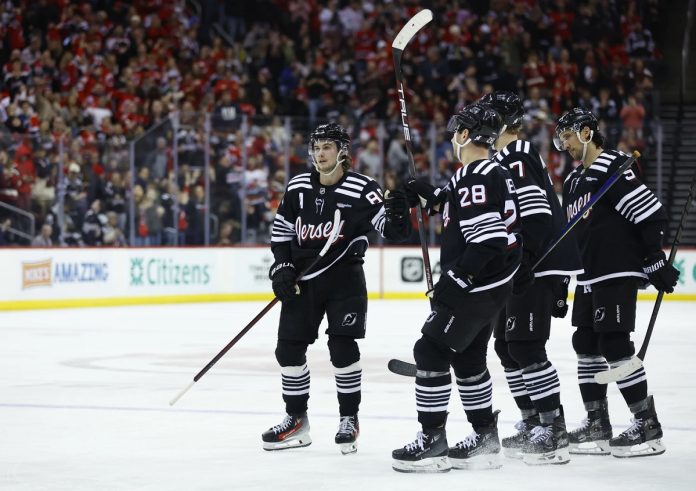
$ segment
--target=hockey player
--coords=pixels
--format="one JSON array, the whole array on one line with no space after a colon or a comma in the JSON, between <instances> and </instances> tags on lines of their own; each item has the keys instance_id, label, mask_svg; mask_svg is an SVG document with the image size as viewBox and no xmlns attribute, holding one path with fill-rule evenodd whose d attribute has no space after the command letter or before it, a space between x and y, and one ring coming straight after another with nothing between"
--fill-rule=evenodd
<instances>
[{"instance_id":1,"label":"hockey player","mask_svg":"<svg viewBox=\"0 0 696 491\"><path fill-rule=\"evenodd\" d=\"M310 374L306 361L306 348L317 339L319 326L325 314L328 321L328 346L335 376L340 414L340 424L335 440L344 454L356 452L359 431L358 412L361 396L361 380L360 353L356 339L364 338L367 306L367 293L362 259L368 246L368 234L375 230L387 238L397 240L408 237L410 230L409 208L403 192L393 192L384 200L378 183L366 176L351 171L350 140L345 130L335 122L316 127L309 140L309 151L315 170L295 176L289 182L273 223L271 246L275 260L269 272L275 295L282 303L275 356L281 368L283 397L287 414L281 423L262 434L263 449L272 450L306 446L311 443L309 422L306 414L310 385ZM341 230L336 242L316 267L302 278L297 277L299 271L315 258L331 233L332 218L337 207L341 210Z\"/></svg>"},{"instance_id":2,"label":"hockey player","mask_svg":"<svg viewBox=\"0 0 696 491\"><path fill-rule=\"evenodd\" d=\"M447 128L453 134L452 143L455 156L463 165L439 193L446 198L437 204L442 206L443 224L440 261L442 273L432 292L433 309L423 325L422 336L414 345L414 356L417 368L416 383L416 404L421 430L414 441L392 452L394 470L405 472L444 472L452 468L499 468L500 443L497 432L497 412L492 411L492 383L486 364L487 345L492 331L491 319L495 317L510 296L513 277L519 266L522 252L512 226L517 222L517 210L512 197L513 184L505 176L499 164L488 159L488 149L498 136L501 126L500 117L486 106L473 104L452 117ZM445 426L452 383L450 367L454 369L461 401L474 433L448 449ZM432 203L433 197L429 195L423 197Z\"/></svg>"},{"instance_id":3,"label":"hockey player","mask_svg":"<svg viewBox=\"0 0 696 491\"><path fill-rule=\"evenodd\" d=\"M565 219L543 159L531 143L518 138L524 114L524 108L518 96L512 93L500 91L483 97L480 102L490 105L501 117L505 125L494 145L497 154L493 158L508 170L516 188L523 241L523 257L520 268L514 279L513 294L494 329L495 349L502 363L511 392L523 418L516 426L519 431L516 435L502 439L503 452L508 456L522 459L529 464L562 464L569 462L568 439L560 399L560 384L556 370L548 359L545 346L550 334L551 316L564 317L569 309L566 304L569 276L582 272L576 244L568 238L559 244L533 273L531 269L551 241L556 238L565 225Z\"/></svg>"},{"instance_id":4,"label":"hockey player","mask_svg":"<svg viewBox=\"0 0 696 491\"><path fill-rule=\"evenodd\" d=\"M594 374L608 368L607 363L617 367L634 355L634 346L630 339L635 323L637 290L650 282L660 291L672 292L680 273L667 262L662 247L663 230L666 225L666 212L652 192L638 180L634 172L629 168L574 228L579 243L584 271L578 278L571 323L576 327L572 343L578 357L578 379L581 393L588 416L581 426L569 435L573 453L611 454L618 458L661 454L666 450L661 441L662 430L656 414L653 397L648 395L646 374L643 367L616 383L633 416L632 425L618 436L613 438L607 407L606 386L594 383ZM567 219L571 220L591 197L628 157L622 152L604 149L604 137L598 130L597 120L591 112L582 108L574 108L558 119L554 140L557 149L564 150L581 163L565 180L563 188L563 204Z\"/></svg>"}]
</instances>

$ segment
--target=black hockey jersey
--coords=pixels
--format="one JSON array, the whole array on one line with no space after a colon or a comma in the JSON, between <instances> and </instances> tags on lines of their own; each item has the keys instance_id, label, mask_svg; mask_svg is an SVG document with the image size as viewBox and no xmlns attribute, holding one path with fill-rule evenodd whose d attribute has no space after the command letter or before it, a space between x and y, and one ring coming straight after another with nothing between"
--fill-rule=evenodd
<instances>
[{"instance_id":1,"label":"black hockey jersey","mask_svg":"<svg viewBox=\"0 0 696 491\"><path fill-rule=\"evenodd\" d=\"M317 257L331 233L334 213L337 207L341 211L340 232L336 241L321 261L303 279L315 278L341 260L361 260L369 244L369 237L376 231L386 238L397 240L402 239L390 229L386 217L382 192L378 183L368 176L349 171L334 185L327 186L320 183L318 173L314 171L295 176L289 182L284 196L278 208L272 227L271 246L276 262L292 262L299 271Z\"/></svg>"},{"instance_id":2,"label":"black hockey jersey","mask_svg":"<svg viewBox=\"0 0 696 491\"><path fill-rule=\"evenodd\" d=\"M629 168L578 223L573 230L580 248L584 272L578 278L578 285L592 284L623 277L647 278L642 269L644 259L648 254L660 249L663 230L667 220L664 208L652 192L638 180L634 172ZM566 213L566 218L569 222L629 156L622 152L610 150L601 153L589 168L579 167L569 174L564 183L563 192L563 207Z\"/></svg>"},{"instance_id":3,"label":"black hockey jersey","mask_svg":"<svg viewBox=\"0 0 696 491\"><path fill-rule=\"evenodd\" d=\"M519 207L519 215L522 229L523 247L531 256L535 262L546 250L552 241L558 237L566 222L564 213L555 191L545 163L534 146L529 141L517 140L509 144L495 155L494 159L507 170L514 183ZM573 237L568 236L548 255L535 271L535 277L555 275L574 276L582 272L582 267L578 247Z\"/></svg>"},{"instance_id":4,"label":"black hockey jersey","mask_svg":"<svg viewBox=\"0 0 696 491\"><path fill-rule=\"evenodd\" d=\"M513 198L514 185L497 162L486 160L478 160L458 169L444 189L448 196L443 209L443 230L441 240L441 253L440 262L442 272L457 265L463 272L472 276L474 285L473 292L489 289L503 284L512 279L519 266L521 258L521 248L516 235L519 231L518 210Z\"/></svg>"}]
</instances>

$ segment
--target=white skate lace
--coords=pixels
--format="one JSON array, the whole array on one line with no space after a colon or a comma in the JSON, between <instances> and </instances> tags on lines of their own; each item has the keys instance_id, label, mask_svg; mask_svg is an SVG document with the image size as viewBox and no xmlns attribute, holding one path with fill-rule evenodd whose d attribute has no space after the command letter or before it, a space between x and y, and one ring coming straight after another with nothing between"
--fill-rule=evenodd
<instances>
[{"instance_id":1,"label":"white skate lace","mask_svg":"<svg viewBox=\"0 0 696 491\"><path fill-rule=\"evenodd\" d=\"M292 426L292 424L294 419L291 415L286 415L284 419L280 424L273 427L272 430L276 435L285 431Z\"/></svg>"},{"instance_id":2,"label":"white skate lace","mask_svg":"<svg viewBox=\"0 0 696 491\"><path fill-rule=\"evenodd\" d=\"M341 418L338 431L340 433L348 433L350 434L356 431L356 428L354 423L354 419L350 416L345 416Z\"/></svg>"},{"instance_id":3,"label":"white skate lace","mask_svg":"<svg viewBox=\"0 0 696 491\"><path fill-rule=\"evenodd\" d=\"M404 447L408 453L418 449L419 450L424 450L424 435L420 430L417 434L417 437L415 441L408 444Z\"/></svg>"},{"instance_id":4,"label":"white skate lace","mask_svg":"<svg viewBox=\"0 0 696 491\"><path fill-rule=\"evenodd\" d=\"M551 430L550 427L540 426L535 426L531 431L530 442L535 443L546 440L551 434Z\"/></svg>"},{"instance_id":5,"label":"white skate lace","mask_svg":"<svg viewBox=\"0 0 696 491\"><path fill-rule=\"evenodd\" d=\"M638 418L633 418L635 419L631 419L631 426L625 430L622 434L623 435L627 435L625 436L631 437L639 431L641 427L642 423L642 419Z\"/></svg>"},{"instance_id":6,"label":"white skate lace","mask_svg":"<svg viewBox=\"0 0 696 491\"><path fill-rule=\"evenodd\" d=\"M573 434L577 434L582 432L588 428L590 424L590 422L589 418L584 418L581 423L579 427L571 432Z\"/></svg>"},{"instance_id":7,"label":"white skate lace","mask_svg":"<svg viewBox=\"0 0 696 491\"><path fill-rule=\"evenodd\" d=\"M454 445L458 448L466 448L475 447L478 441L480 435L474 431L463 440Z\"/></svg>"},{"instance_id":8,"label":"white skate lace","mask_svg":"<svg viewBox=\"0 0 696 491\"><path fill-rule=\"evenodd\" d=\"M523 420L521 420L514 424L515 430L516 428L519 432L523 432L527 430L527 425L525 421Z\"/></svg>"}]
</instances>

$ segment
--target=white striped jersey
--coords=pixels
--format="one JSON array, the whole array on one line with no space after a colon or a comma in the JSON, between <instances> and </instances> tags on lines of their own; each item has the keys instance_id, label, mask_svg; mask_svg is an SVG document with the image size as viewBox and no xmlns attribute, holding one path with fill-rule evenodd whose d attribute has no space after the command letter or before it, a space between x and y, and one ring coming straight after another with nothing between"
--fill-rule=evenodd
<instances>
[{"instance_id":1,"label":"white striped jersey","mask_svg":"<svg viewBox=\"0 0 696 491\"><path fill-rule=\"evenodd\" d=\"M585 272L578 277L578 284L583 285L597 283L623 277L647 278L642 269L644 258L661 247L662 233L667 221L665 210L653 193L639 181L633 170L628 169L582 219L578 223L574 230L580 249ZM623 152L605 149L587 169L580 165L565 180L563 190L563 207L569 222L629 156Z\"/></svg>"},{"instance_id":2,"label":"white striped jersey","mask_svg":"<svg viewBox=\"0 0 696 491\"><path fill-rule=\"evenodd\" d=\"M475 286L471 291L481 291L501 285L510 280L518 268L521 257L521 251L516 233L519 231L518 210L513 198L514 185L497 162L488 160L478 160L458 169L443 190L447 193L447 200L443 209L443 230L441 240L441 269L445 271L455 265L467 274L471 275Z\"/></svg>"},{"instance_id":3,"label":"white striped jersey","mask_svg":"<svg viewBox=\"0 0 696 491\"><path fill-rule=\"evenodd\" d=\"M337 262L345 260L361 260L369 243L368 236L376 231L386 238L397 240L403 239L392 231L386 219L382 190L376 181L369 177L349 170L335 185L327 186L320 183L318 172L312 171L295 176L290 180L278 209L272 226L271 245L276 262L292 262L299 271L318 255L331 233L334 213L337 207L341 212L340 232L337 240L323 259L304 279L309 279L317 276Z\"/></svg>"},{"instance_id":4,"label":"white striped jersey","mask_svg":"<svg viewBox=\"0 0 696 491\"><path fill-rule=\"evenodd\" d=\"M524 249L534 262L543 254L552 241L558 237L566 223L561 205L556 194L545 163L534 146L530 142L518 139L510 143L493 157L503 168L507 169L514 184L519 207ZM555 275L572 276L579 274L582 270L577 243L570 237L566 237L547 257L534 272L536 277Z\"/></svg>"}]
</instances>

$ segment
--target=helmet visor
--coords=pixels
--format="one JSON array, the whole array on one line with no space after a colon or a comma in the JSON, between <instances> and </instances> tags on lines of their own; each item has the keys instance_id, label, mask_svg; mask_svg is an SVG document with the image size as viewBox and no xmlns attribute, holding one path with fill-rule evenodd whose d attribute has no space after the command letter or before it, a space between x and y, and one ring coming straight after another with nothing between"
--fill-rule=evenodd
<instances>
[{"instance_id":1,"label":"helmet visor","mask_svg":"<svg viewBox=\"0 0 696 491\"><path fill-rule=\"evenodd\" d=\"M462 123L460 119L457 115L453 115L450 119L447 125L447 132L452 133L457 133L459 129L462 125Z\"/></svg>"},{"instance_id":2,"label":"helmet visor","mask_svg":"<svg viewBox=\"0 0 696 491\"><path fill-rule=\"evenodd\" d=\"M565 132L571 130L571 128L565 128L557 128L555 132L553 137L553 141L555 148L559 151L564 151L565 149L564 147L565 143L572 134L565 135L565 137L560 136Z\"/></svg>"}]
</instances>

